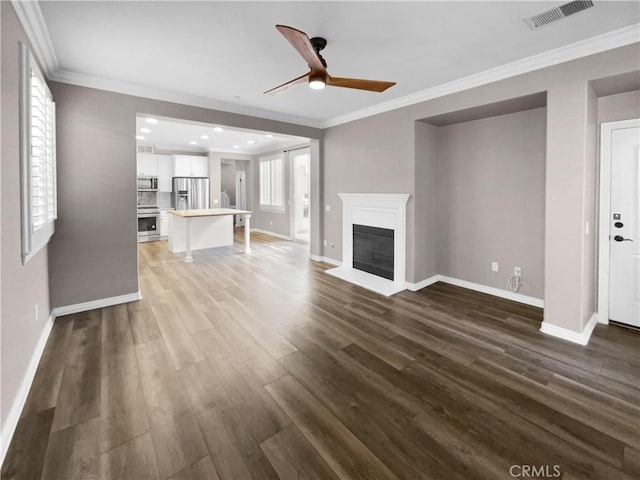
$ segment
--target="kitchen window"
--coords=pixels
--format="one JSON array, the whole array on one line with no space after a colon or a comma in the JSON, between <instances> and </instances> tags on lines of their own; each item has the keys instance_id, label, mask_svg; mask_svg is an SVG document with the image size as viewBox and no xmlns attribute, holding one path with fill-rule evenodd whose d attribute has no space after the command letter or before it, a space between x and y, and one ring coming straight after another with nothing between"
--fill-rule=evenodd
<instances>
[{"instance_id":1,"label":"kitchen window","mask_svg":"<svg viewBox=\"0 0 640 480\"><path fill-rule=\"evenodd\" d=\"M279 154L260 158L259 162L260 174L260 210L272 211L280 213L284 213L283 182L284 184L283 159L283 155Z\"/></svg>"},{"instance_id":2,"label":"kitchen window","mask_svg":"<svg viewBox=\"0 0 640 480\"><path fill-rule=\"evenodd\" d=\"M24 264L47 244L54 231L54 223L57 218L55 120L55 106L51 93L41 72L34 58L24 44L20 44L20 133L21 165L21 204L22 226L22 255Z\"/></svg>"}]
</instances>

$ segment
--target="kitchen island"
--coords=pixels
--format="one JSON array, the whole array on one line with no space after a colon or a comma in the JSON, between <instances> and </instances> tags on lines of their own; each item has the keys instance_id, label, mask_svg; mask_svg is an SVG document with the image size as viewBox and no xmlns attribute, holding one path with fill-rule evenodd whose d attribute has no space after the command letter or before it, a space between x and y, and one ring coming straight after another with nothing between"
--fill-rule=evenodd
<instances>
[{"instance_id":1,"label":"kitchen island","mask_svg":"<svg viewBox=\"0 0 640 480\"><path fill-rule=\"evenodd\" d=\"M244 216L245 242L245 254L251 253L250 242L250 223L251 211L240 210L225 208L217 208L213 209L175 210L169 210L169 229L168 242L169 250L173 253L185 252L185 263L193 262L192 250L210 248L233 245L233 215L240 215Z\"/></svg>"}]
</instances>

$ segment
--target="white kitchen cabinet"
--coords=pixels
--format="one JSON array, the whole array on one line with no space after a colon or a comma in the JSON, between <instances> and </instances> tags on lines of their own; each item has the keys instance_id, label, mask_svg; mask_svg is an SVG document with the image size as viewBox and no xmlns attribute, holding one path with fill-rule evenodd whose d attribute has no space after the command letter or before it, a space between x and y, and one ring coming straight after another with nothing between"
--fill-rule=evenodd
<instances>
[{"instance_id":1,"label":"white kitchen cabinet","mask_svg":"<svg viewBox=\"0 0 640 480\"><path fill-rule=\"evenodd\" d=\"M191 176L196 177L209 177L209 157L185 155L174 155L174 176L187 177Z\"/></svg>"},{"instance_id":2,"label":"white kitchen cabinet","mask_svg":"<svg viewBox=\"0 0 640 480\"><path fill-rule=\"evenodd\" d=\"M137 172L138 176L158 176L158 163L157 156L153 154L147 153L139 153L137 159Z\"/></svg>"},{"instance_id":3,"label":"white kitchen cabinet","mask_svg":"<svg viewBox=\"0 0 640 480\"><path fill-rule=\"evenodd\" d=\"M159 192L171 192L172 190L173 164L173 160L172 156L168 155L156 155L157 159L158 173L158 188Z\"/></svg>"},{"instance_id":4,"label":"white kitchen cabinet","mask_svg":"<svg viewBox=\"0 0 640 480\"><path fill-rule=\"evenodd\" d=\"M192 170L193 176L198 177L209 177L209 161L208 157L192 157Z\"/></svg>"},{"instance_id":5,"label":"white kitchen cabinet","mask_svg":"<svg viewBox=\"0 0 640 480\"><path fill-rule=\"evenodd\" d=\"M169 220L168 215L166 211L162 211L160 217L160 237L164 237L168 236L169 232Z\"/></svg>"}]
</instances>

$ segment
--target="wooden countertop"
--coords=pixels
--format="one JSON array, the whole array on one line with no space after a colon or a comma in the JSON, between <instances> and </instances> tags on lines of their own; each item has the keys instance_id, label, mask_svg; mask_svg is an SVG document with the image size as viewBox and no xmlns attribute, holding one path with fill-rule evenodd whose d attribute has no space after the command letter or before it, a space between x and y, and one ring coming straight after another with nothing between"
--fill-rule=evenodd
<instances>
[{"instance_id":1,"label":"wooden countertop","mask_svg":"<svg viewBox=\"0 0 640 480\"><path fill-rule=\"evenodd\" d=\"M231 209L227 208L216 208L214 209L203 209L181 210L168 210L167 213L181 217L190 217L188 218L196 217L217 216L234 215L251 214L251 211Z\"/></svg>"}]
</instances>

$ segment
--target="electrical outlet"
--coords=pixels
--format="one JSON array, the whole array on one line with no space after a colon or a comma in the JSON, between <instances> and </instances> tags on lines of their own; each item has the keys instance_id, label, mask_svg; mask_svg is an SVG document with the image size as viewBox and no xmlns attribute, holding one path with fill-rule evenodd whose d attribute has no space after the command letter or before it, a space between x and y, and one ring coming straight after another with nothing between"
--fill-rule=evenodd
<instances>
[{"instance_id":1,"label":"electrical outlet","mask_svg":"<svg viewBox=\"0 0 640 480\"><path fill-rule=\"evenodd\" d=\"M34 306L34 312L35 320L38 320L39 316L39 307L36 303Z\"/></svg>"},{"instance_id":2,"label":"electrical outlet","mask_svg":"<svg viewBox=\"0 0 640 480\"><path fill-rule=\"evenodd\" d=\"M325 239L323 244L324 244L325 247L329 246L328 245L328 241Z\"/></svg>"},{"instance_id":3,"label":"electrical outlet","mask_svg":"<svg viewBox=\"0 0 640 480\"><path fill-rule=\"evenodd\" d=\"M492 262L491 265L491 269L493 272L497 272L499 271L499 267L498 262Z\"/></svg>"},{"instance_id":4,"label":"electrical outlet","mask_svg":"<svg viewBox=\"0 0 640 480\"><path fill-rule=\"evenodd\" d=\"M218 204L219 202L220 201L216 198L214 198L213 201L214 204Z\"/></svg>"},{"instance_id":5,"label":"electrical outlet","mask_svg":"<svg viewBox=\"0 0 640 480\"><path fill-rule=\"evenodd\" d=\"M514 275L518 276L519 278L522 274L522 270L521 267L514 267Z\"/></svg>"},{"instance_id":6,"label":"electrical outlet","mask_svg":"<svg viewBox=\"0 0 640 480\"><path fill-rule=\"evenodd\" d=\"M335 246L335 245L332 241L331 243L331 248L334 248Z\"/></svg>"},{"instance_id":7,"label":"electrical outlet","mask_svg":"<svg viewBox=\"0 0 640 480\"><path fill-rule=\"evenodd\" d=\"M331 210L331 206L328 204L325 205L325 210L326 212L330 212Z\"/></svg>"}]
</instances>

